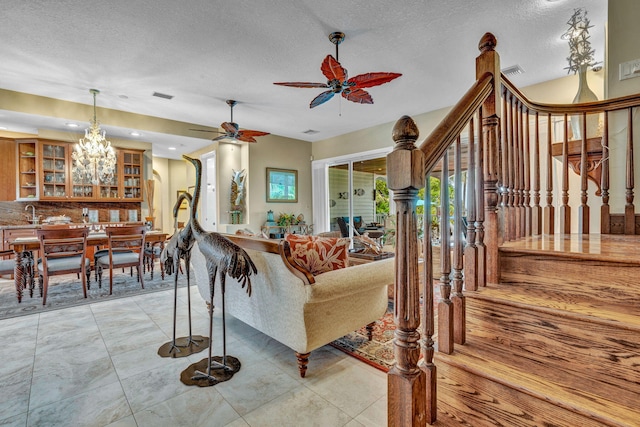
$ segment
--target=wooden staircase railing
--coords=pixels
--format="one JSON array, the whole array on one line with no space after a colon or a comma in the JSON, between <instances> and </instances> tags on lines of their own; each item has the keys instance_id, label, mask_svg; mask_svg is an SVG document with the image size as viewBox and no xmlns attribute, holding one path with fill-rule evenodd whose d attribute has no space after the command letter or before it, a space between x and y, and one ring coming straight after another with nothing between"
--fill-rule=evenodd
<instances>
[{"instance_id":1,"label":"wooden staircase railing","mask_svg":"<svg viewBox=\"0 0 640 427\"><path fill-rule=\"evenodd\" d=\"M610 100L580 104L549 105L530 101L501 74L495 36L487 32L479 43L480 54L476 60L476 81L438 126L418 148L418 128L409 116L400 117L393 130L394 150L387 156L388 186L393 192L396 205L396 276L394 286L394 318L396 326L394 341L395 366L388 373L388 425L393 426L421 426L435 422L437 411L436 367L433 361L436 348L433 286L430 195L425 190L424 247L419 251L416 210L419 190L424 186L437 164L441 162L440 248L452 248L453 262L449 251L441 250L440 300L437 307L438 331L437 352L453 353L454 344L465 344L466 313L463 289L476 290L499 281L498 247L503 242L542 234L571 233L573 221L578 223L579 233L590 233L591 205L600 197L601 233L640 234L640 215L636 215L634 202L633 113L640 104L640 94ZM626 114L626 136L624 192L624 214L611 214L610 133L612 114ZM454 154L454 217L452 230L448 214L450 205L447 187L449 176L449 150ZM466 199L463 205L461 174L461 143L467 143ZM595 139L588 134L589 122L599 115L603 116L603 134ZM576 116L581 136L578 141L570 141L570 116ZM572 217L570 189L579 186L577 217ZM589 200L589 179L600 185L595 197ZM424 256L423 276L418 277L419 252ZM462 238L462 217L466 217L466 244ZM554 178L561 180L560 188L554 191ZM571 167L578 175L577 179L568 174ZM559 164L555 156L561 154Z\"/></svg>"}]
</instances>

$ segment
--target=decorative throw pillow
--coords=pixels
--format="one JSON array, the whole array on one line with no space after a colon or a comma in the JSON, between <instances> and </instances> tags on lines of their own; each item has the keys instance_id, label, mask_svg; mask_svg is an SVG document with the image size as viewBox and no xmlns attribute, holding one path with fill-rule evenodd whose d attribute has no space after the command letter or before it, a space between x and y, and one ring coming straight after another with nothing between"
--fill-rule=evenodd
<instances>
[{"instance_id":1,"label":"decorative throw pillow","mask_svg":"<svg viewBox=\"0 0 640 427\"><path fill-rule=\"evenodd\" d=\"M337 269L348 267L348 251L351 241L347 238L330 238L308 235L286 234L285 239L290 243L293 260L314 275L316 275Z\"/></svg>"}]
</instances>

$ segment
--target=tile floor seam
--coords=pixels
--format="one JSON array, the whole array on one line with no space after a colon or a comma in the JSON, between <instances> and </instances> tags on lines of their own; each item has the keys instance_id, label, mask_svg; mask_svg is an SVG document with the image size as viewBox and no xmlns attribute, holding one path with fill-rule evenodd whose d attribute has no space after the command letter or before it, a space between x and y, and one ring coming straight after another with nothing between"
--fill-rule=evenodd
<instances>
[{"instance_id":1,"label":"tile floor seam","mask_svg":"<svg viewBox=\"0 0 640 427\"><path fill-rule=\"evenodd\" d=\"M29 397L27 405L27 412L26 410L27 415L25 419L25 426L29 426L29 419L31 411L31 396L33 388L34 375L33 374L35 367L35 362L37 351L38 339L41 316L39 312L37 315L36 334L34 343L33 362L32 360L31 375L29 389Z\"/></svg>"},{"instance_id":2,"label":"tile floor seam","mask_svg":"<svg viewBox=\"0 0 640 427\"><path fill-rule=\"evenodd\" d=\"M107 353L110 361L113 368L119 385L122 391L123 396L128 406L131 415L133 415L133 410L131 404L127 395L124 390L121 379L115 364L113 360L111 352L109 351L109 347L107 346L99 324L98 323L93 307L93 303L89 305L91 313L99 333L101 339ZM121 419L126 418L126 416L121 418ZM113 422L118 421L117 419Z\"/></svg>"}]
</instances>

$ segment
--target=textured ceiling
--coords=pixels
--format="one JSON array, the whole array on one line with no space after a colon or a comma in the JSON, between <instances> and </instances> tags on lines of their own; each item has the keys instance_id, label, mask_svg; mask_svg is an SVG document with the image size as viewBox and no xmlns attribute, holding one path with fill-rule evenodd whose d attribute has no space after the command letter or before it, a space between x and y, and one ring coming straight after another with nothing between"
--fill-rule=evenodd
<instances>
[{"instance_id":1,"label":"textured ceiling","mask_svg":"<svg viewBox=\"0 0 640 427\"><path fill-rule=\"evenodd\" d=\"M158 0L2 0L3 21L0 27L0 88L91 105L90 87L99 89L98 106L215 128L230 118L226 99L238 99L233 118L242 127L308 141L316 141L395 120L404 114L415 115L454 104L473 81L478 41L486 31L496 35L503 68L519 64L526 72L511 79L520 87L564 76L568 46L560 37L575 7L586 7L593 26L591 33L597 61L603 61L607 2L602 0L484 0L406 0L395 2L384 0L272 0L268 1ZM325 81L319 69L322 59L336 50L327 37L332 31L343 31L347 37L340 47L340 61L351 76L372 71L401 72L403 76L387 84L369 89L374 105L358 105L337 97L311 110L307 105L321 90L274 86L273 81ZM181 130L182 138L147 132L142 127L143 139L154 143L154 152L165 157L176 157L209 144L204 134ZM0 126L19 131L36 128L63 129L65 120L0 111ZM102 123L109 135L131 137L115 123ZM151 96L153 91L173 95L172 101ZM168 144L180 146L174 153L166 150ZM310 128L319 132L312 135L302 133Z\"/></svg>"}]
</instances>

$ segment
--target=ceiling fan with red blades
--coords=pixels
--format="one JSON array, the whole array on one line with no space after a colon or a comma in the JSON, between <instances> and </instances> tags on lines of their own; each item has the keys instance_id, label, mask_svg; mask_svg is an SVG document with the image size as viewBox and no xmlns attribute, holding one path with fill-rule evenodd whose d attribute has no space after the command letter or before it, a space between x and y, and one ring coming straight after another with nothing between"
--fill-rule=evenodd
<instances>
[{"instance_id":1,"label":"ceiling fan with red blades","mask_svg":"<svg viewBox=\"0 0 640 427\"><path fill-rule=\"evenodd\" d=\"M223 122L220 127L224 129L225 132L221 135L211 140L216 141L226 139L231 139L245 142L254 143L258 141L254 137L269 135L269 133L254 130L240 129L238 124L233 121L233 108L238 102L234 100L227 100L226 102L231 108L231 122ZM195 131L210 132L215 132L211 131L198 129L190 129Z\"/></svg>"},{"instance_id":2,"label":"ceiling fan with red blades","mask_svg":"<svg viewBox=\"0 0 640 427\"><path fill-rule=\"evenodd\" d=\"M321 65L321 70L328 81L325 83L301 82L279 82L273 84L284 86L304 88L328 88L329 90L323 92L314 98L309 105L311 109L326 102L332 98L335 94L341 94L343 98L356 103L365 104L373 104L373 100L370 94L362 88L366 88L380 85L391 81L403 75L399 73L383 72L378 72L362 74L349 78L347 71L338 61L339 56L338 54L339 44L345 39L345 34L341 32L334 32L329 35L329 39L336 47L336 55L335 59L332 55L327 55Z\"/></svg>"}]
</instances>

